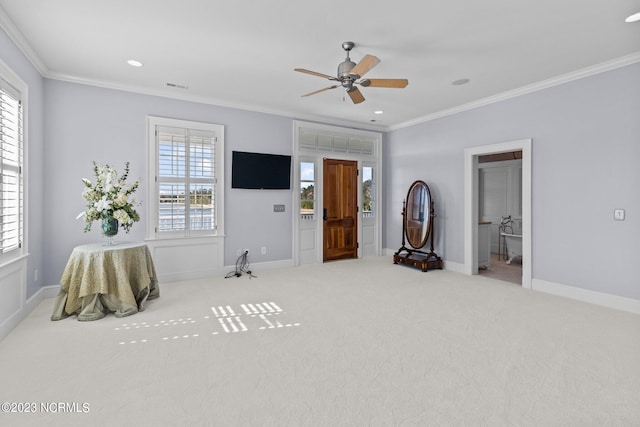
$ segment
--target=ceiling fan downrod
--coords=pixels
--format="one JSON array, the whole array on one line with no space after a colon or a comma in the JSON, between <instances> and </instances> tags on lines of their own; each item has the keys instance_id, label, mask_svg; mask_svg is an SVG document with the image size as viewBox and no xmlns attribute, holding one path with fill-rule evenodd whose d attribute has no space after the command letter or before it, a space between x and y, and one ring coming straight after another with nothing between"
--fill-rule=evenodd
<instances>
[{"instance_id":1,"label":"ceiling fan downrod","mask_svg":"<svg viewBox=\"0 0 640 427\"><path fill-rule=\"evenodd\" d=\"M350 51L356 45L352 42L347 41L342 44L343 49L345 50L347 54L346 58L343 62L338 65L337 76L343 87L348 89L352 87L353 83L358 77L351 74L351 70L357 65L351 60L349 55Z\"/></svg>"}]
</instances>

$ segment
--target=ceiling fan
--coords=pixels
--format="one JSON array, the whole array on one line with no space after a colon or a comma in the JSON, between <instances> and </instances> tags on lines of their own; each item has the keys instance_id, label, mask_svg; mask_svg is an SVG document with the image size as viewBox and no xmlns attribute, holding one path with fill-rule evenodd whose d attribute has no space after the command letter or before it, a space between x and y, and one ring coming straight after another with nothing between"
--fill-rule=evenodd
<instances>
[{"instance_id":1,"label":"ceiling fan","mask_svg":"<svg viewBox=\"0 0 640 427\"><path fill-rule=\"evenodd\" d=\"M372 55L366 55L357 65L350 60L349 53L356 44L348 41L341 44L346 53L346 59L338 65L337 77L301 68L295 68L294 70L300 72L325 78L329 80L338 82L337 84L318 90L302 95L304 97L312 95L341 86L345 88L348 95L355 104L362 103L365 99L361 92L355 85L359 85L363 87L370 87L403 88L408 85L408 79L362 79L363 76L380 62L378 58Z\"/></svg>"}]
</instances>

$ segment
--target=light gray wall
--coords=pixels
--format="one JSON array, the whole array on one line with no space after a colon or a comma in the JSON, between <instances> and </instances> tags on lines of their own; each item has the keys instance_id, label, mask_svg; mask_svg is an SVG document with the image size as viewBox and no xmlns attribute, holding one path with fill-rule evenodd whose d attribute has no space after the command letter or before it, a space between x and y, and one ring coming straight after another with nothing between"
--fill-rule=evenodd
<instances>
[{"instance_id":1,"label":"light gray wall","mask_svg":"<svg viewBox=\"0 0 640 427\"><path fill-rule=\"evenodd\" d=\"M69 255L75 245L101 240L99 223L95 223L91 233L83 233L84 222L74 219L84 208L81 177L93 178L91 162L108 163L121 171L126 161L130 162L132 179L140 176L144 181L135 195L144 203L147 198L146 165L147 139L145 118L149 115L225 125L225 254L225 265L234 265L237 249L250 248L250 262L264 262L292 258L292 191L280 190L245 190L231 189L231 154L233 150L256 151L280 154L291 154L293 120L284 117L77 84L46 79L44 100L45 132L47 136L44 205L48 213L44 239L44 249L47 256L44 267L45 273L44 280L47 285L58 284ZM145 206L140 206L142 221L134 225L128 236L121 231L117 238L124 240L144 240L146 225ZM285 204L286 213L273 213L273 204ZM259 249L267 246L267 255L261 255Z\"/></svg>"},{"instance_id":2,"label":"light gray wall","mask_svg":"<svg viewBox=\"0 0 640 427\"><path fill-rule=\"evenodd\" d=\"M27 181L27 190L25 203L27 208L27 240L29 255L27 262L27 298L33 295L43 284L43 220L45 216L55 219L56 212L46 212L43 205L43 174L44 152L43 123L43 78L11 40L4 31L0 30L0 58L6 64L28 85L26 142L27 152L25 174ZM36 281L36 269L39 275Z\"/></svg>"},{"instance_id":3,"label":"light gray wall","mask_svg":"<svg viewBox=\"0 0 640 427\"><path fill-rule=\"evenodd\" d=\"M640 114L640 64L635 64L494 104L391 132L387 136L385 150L387 215L385 225L385 247L395 249L400 246L401 232L401 207L407 188L414 179L422 179L429 183L437 208L437 245L442 256L448 261L464 263L464 148L532 138L532 208L533 278L636 299L640 299L640 289L636 267L640 253L638 242L640 233ZM626 221L613 221L613 208L626 208Z\"/></svg>"},{"instance_id":4,"label":"light gray wall","mask_svg":"<svg viewBox=\"0 0 640 427\"><path fill-rule=\"evenodd\" d=\"M437 207L436 245L440 254L449 261L464 263L463 184L463 148L527 138L533 138L533 278L640 299L640 287L636 285L634 266L639 253L636 241L640 233L640 173L637 163L640 158L640 78L640 64L636 64L477 109L384 134L383 246L394 250L401 245L401 205L409 184L417 178L429 182ZM146 115L153 115L225 125L226 235L225 265L234 263L237 249L250 248L254 263L292 258L292 191L230 190L231 150L241 150L291 154L292 119L284 117L43 79L4 32L0 32L0 56L29 86L28 150L28 295L32 295L40 286L57 284L71 249L76 245L101 239L97 229L88 234L82 233L83 224L74 218L83 208L81 177L91 176L91 161L108 162L121 168L125 161L131 161L131 177L146 177ZM146 223L136 224L127 239L142 240ZM613 222L613 208L626 208L627 221ZM272 212L272 204L286 204L286 214ZM146 197L146 182L136 195L144 201ZM260 247L267 246L268 254L260 256ZM39 281L35 281L35 270L39 270Z\"/></svg>"}]
</instances>

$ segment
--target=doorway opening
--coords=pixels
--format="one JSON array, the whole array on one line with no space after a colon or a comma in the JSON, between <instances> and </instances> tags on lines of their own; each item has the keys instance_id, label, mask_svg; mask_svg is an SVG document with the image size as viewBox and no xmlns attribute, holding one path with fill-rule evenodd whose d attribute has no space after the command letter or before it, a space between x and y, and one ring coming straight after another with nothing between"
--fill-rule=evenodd
<instances>
[{"instance_id":1,"label":"doorway opening","mask_svg":"<svg viewBox=\"0 0 640 427\"><path fill-rule=\"evenodd\" d=\"M532 269L531 200L531 139L520 140L465 149L465 255L464 272L469 275L479 274L479 249L480 237L479 232L483 226L480 214L480 156L501 155L505 153L521 152L521 172L520 187L521 213L519 226L521 233L521 262L522 268L521 283L524 288L531 288Z\"/></svg>"},{"instance_id":2,"label":"doorway opening","mask_svg":"<svg viewBox=\"0 0 640 427\"><path fill-rule=\"evenodd\" d=\"M489 277L521 285L522 279L522 151L517 151L478 156L478 189L479 193L478 216L478 274Z\"/></svg>"},{"instance_id":3,"label":"doorway opening","mask_svg":"<svg viewBox=\"0 0 640 427\"><path fill-rule=\"evenodd\" d=\"M381 175L382 133L311 123L294 121L293 187L297 189L294 194L294 203L300 214L294 215L293 228L293 257L294 265L325 262L330 259L356 258L381 255L382 251L382 218L380 210L382 195ZM337 180L339 169L355 171L355 179L342 179L344 186L348 180L348 202L340 208L356 208L356 213L344 215L342 225L337 225L332 215L338 213L335 204L343 201L335 199L342 190L325 192L325 188L334 187L334 183L325 182L326 175L337 174L332 177ZM325 165L326 158L337 164ZM327 243L331 253L327 256L325 249ZM329 222L324 221L325 208Z\"/></svg>"}]
</instances>

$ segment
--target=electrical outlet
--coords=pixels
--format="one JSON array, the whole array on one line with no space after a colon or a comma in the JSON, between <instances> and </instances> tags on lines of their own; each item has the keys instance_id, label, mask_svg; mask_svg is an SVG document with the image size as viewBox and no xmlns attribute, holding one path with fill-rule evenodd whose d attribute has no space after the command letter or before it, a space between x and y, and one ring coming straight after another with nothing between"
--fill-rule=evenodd
<instances>
[{"instance_id":1,"label":"electrical outlet","mask_svg":"<svg viewBox=\"0 0 640 427\"><path fill-rule=\"evenodd\" d=\"M273 211L276 212L285 212L285 205L283 204L276 204L274 205L273 206Z\"/></svg>"},{"instance_id":2,"label":"electrical outlet","mask_svg":"<svg viewBox=\"0 0 640 427\"><path fill-rule=\"evenodd\" d=\"M623 209L615 209L614 212L614 219L620 221L624 221L625 217L625 210Z\"/></svg>"},{"instance_id":3,"label":"electrical outlet","mask_svg":"<svg viewBox=\"0 0 640 427\"><path fill-rule=\"evenodd\" d=\"M249 249L247 248L248 249L244 249L243 252L244 253L248 254L249 253Z\"/></svg>"},{"instance_id":4,"label":"electrical outlet","mask_svg":"<svg viewBox=\"0 0 640 427\"><path fill-rule=\"evenodd\" d=\"M262 247L261 250L261 254L264 255L267 253L267 247L265 246L266 247Z\"/></svg>"}]
</instances>

